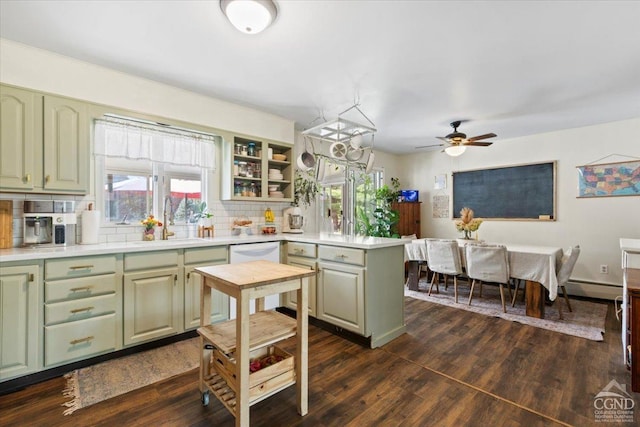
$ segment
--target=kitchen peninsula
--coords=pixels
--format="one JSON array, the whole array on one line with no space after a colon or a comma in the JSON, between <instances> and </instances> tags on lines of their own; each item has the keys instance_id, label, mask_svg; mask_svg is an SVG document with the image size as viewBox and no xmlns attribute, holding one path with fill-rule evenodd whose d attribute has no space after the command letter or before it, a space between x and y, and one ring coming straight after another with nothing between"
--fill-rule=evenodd
<instances>
[{"instance_id":1,"label":"kitchen peninsula","mask_svg":"<svg viewBox=\"0 0 640 427\"><path fill-rule=\"evenodd\" d=\"M194 267L229 263L230 246L262 242L281 242L280 262L299 266L301 259L307 267L317 271L310 286L309 315L335 327L335 331L346 330L361 336L372 349L387 343L405 332L404 301L403 240L395 239L331 235L258 235L243 237L225 237L82 245L59 248L17 248L0 250L0 262L3 285L10 289L8 302L18 309L10 333L15 333L16 351L4 359L0 371L0 387L4 381L82 361L146 343L192 331L199 322L199 295L200 277ZM229 318L229 300L220 293L212 298L211 322L218 322ZM279 305L292 307L290 296L282 293Z\"/></svg>"}]
</instances>

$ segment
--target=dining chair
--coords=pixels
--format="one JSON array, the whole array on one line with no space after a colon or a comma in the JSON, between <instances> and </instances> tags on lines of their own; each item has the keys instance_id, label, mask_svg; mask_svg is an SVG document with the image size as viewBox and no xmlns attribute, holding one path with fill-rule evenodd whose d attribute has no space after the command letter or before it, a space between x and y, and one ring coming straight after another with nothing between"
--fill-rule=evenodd
<instances>
[{"instance_id":1,"label":"dining chair","mask_svg":"<svg viewBox=\"0 0 640 427\"><path fill-rule=\"evenodd\" d=\"M443 275L446 289L448 276L452 276L454 285L454 297L456 304L458 301L458 291L457 286L458 282L457 277L462 274L462 269L459 248L457 242L453 240L446 240L426 239L427 253L427 263L428 267L433 273L431 284L427 295L431 295L434 285L439 294L439 284L440 275Z\"/></svg>"},{"instance_id":2,"label":"dining chair","mask_svg":"<svg viewBox=\"0 0 640 427\"><path fill-rule=\"evenodd\" d=\"M567 294L566 287L576 263L580 252L580 246L576 244L576 246L568 248L563 255L560 267L557 274L558 288L561 290L569 311L572 312L572 308ZM559 301L558 304L559 318L562 319L562 309L561 304Z\"/></svg>"},{"instance_id":3,"label":"dining chair","mask_svg":"<svg viewBox=\"0 0 640 427\"><path fill-rule=\"evenodd\" d=\"M465 248L466 268L468 276L472 281L468 304L471 305L475 285L478 281L480 285L480 297L483 282L490 283L497 283L500 288L500 293L503 311L506 313L506 309L503 286L507 285L510 294L509 280L510 278L508 257L506 247L501 245L467 245Z\"/></svg>"}]
</instances>

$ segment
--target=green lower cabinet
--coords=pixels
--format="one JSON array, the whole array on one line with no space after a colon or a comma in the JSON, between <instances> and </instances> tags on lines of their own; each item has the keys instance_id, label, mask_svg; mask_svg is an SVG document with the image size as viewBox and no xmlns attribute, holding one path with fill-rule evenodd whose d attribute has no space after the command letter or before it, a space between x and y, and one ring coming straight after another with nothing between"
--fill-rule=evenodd
<instances>
[{"instance_id":1,"label":"green lower cabinet","mask_svg":"<svg viewBox=\"0 0 640 427\"><path fill-rule=\"evenodd\" d=\"M115 331L116 323L116 314L114 312L105 315L72 322L63 323L49 326L45 326L45 366L51 366L85 358L105 352L114 351L118 348Z\"/></svg>"},{"instance_id":2,"label":"green lower cabinet","mask_svg":"<svg viewBox=\"0 0 640 427\"><path fill-rule=\"evenodd\" d=\"M42 320L39 293L39 266L26 266L6 267L0 268L0 381L38 371L40 363L38 356L40 353L39 326Z\"/></svg>"},{"instance_id":3,"label":"green lower cabinet","mask_svg":"<svg viewBox=\"0 0 640 427\"><path fill-rule=\"evenodd\" d=\"M200 297L201 275L193 270L197 267L188 265L185 269L185 301L184 318L185 330L199 327L200 323ZM211 313L210 322L212 324L229 319L229 298L227 295L212 289L211 298ZM212 263L206 265L226 264L226 260L224 263Z\"/></svg>"},{"instance_id":4,"label":"green lower cabinet","mask_svg":"<svg viewBox=\"0 0 640 427\"><path fill-rule=\"evenodd\" d=\"M326 262L318 262L317 289L317 317L344 329L363 335L365 334L365 319L364 288L365 268Z\"/></svg>"},{"instance_id":5,"label":"green lower cabinet","mask_svg":"<svg viewBox=\"0 0 640 427\"><path fill-rule=\"evenodd\" d=\"M133 273L124 273L124 304L123 308L124 318L124 345L134 344L176 334L182 332L182 307L183 281L178 268L172 268L149 271L144 271Z\"/></svg>"}]
</instances>

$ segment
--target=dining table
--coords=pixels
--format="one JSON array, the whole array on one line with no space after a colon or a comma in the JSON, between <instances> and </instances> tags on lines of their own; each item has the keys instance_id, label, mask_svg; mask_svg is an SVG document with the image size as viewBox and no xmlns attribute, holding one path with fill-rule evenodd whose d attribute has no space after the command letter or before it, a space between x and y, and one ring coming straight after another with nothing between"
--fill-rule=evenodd
<instances>
[{"instance_id":1,"label":"dining table","mask_svg":"<svg viewBox=\"0 0 640 427\"><path fill-rule=\"evenodd\" d=\"M558 287L557 274L562 261L563 251L562 247L520 244L503 243L508 253L510 273L511 278L525 280L525 311L527 316L539 318L544 318L547 295L550 301L554 301L557 296ZM409 290L418 291L420 264L427 262L426 245L426 239L415 239L405 244L405 260L409 263L407 285ZM474 241L467 242L463 239L457 239L460 249L462 264L465 265L465 245L478 243Z\"/></svg>"}]
</instances>

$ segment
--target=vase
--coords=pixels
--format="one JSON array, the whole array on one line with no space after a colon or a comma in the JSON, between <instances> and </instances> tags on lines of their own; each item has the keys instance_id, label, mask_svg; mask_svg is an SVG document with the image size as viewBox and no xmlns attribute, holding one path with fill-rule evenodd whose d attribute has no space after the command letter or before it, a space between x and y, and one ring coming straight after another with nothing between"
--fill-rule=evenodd
<instances>
[{"instance_id":1,"label":"vase","mask_svg":"<svg viewBox=\"0 0 640 427\"><path fill-rule=\"evenodd\" d=\"M470 240L472 239L471 235L471 231L469 230L463 230L464 234L463 238L466 240Z\"/></svg>"},{"instance_id":2,"label":"vase","mask_svg":"<svg viewBox=\"0 0 640 427\"><path fill-rule=\"evenodd\" d=\"M143 233L143 241L151 241L155 240L155 229L145 229Z\"/></svg>"}]
</instances>

